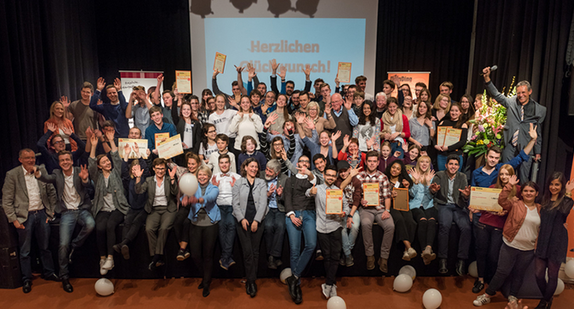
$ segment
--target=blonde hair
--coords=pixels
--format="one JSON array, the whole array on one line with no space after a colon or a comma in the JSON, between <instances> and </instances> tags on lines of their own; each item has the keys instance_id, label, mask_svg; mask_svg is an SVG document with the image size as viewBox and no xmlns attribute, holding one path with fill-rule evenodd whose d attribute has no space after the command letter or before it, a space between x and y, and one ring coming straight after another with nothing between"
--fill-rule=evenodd
<instances>
[{"instance_id":1,"label":"blonde hair","mask_svg":"<svg viewBox=\"0 0 574 309\"><path fill-rule=\"evenodd\" d=\"M415 167L417 171L420 175L426 175L431 172L430 171L431 167L430 162L431 164L431 159L429 156L423 155L417 159L416 167ZM424 160L427 160L429 163L429 167L427 171L423 172L420 167L420 162ZM422 177L424 178L421 180L422 185L429 186L429 183L427 183L426 178Z\"/></svg>"},{"instance_id":2,"label":"blonde hair","mask_svg":"<svg viewBox=\"0 0 574 309\"><path fill-rule=\"evenodd\" d=\"M439 94L435 100L434 104L433 105L433 109L438 110L440 109L440 103L439 103L445 96L448 100L448 105L446 109L445 108L445 113L449 113L451 104L451 100L450 96L441 94Z\"/></svg>"},{"instance_id":3,"label":"blonde hair","mask_svg":"<svg viewBox=\"0 0 574 309\"><path fill-rule=\"evenodd\" d=\"M55 109L57 104L61 104L64 109L64 106L62 102L58 101L54 101L51 106L50 109L50 118L52 119L56 119L56 115L55 117L54 112ZM63 114L62 119L62 120L66 118L65 117Z\"/></svg>"}]
</instances>

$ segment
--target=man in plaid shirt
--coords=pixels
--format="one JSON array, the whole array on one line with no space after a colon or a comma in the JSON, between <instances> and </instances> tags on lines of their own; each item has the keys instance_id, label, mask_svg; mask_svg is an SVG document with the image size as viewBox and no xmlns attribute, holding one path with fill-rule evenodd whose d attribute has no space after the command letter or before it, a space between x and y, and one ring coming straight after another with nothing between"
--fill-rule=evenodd
<instances>
[{"instance_id":1,"label":"man in plaid shirt","mask_svg":"<svg viewBox=\"0 0 574 309\"><path fill-rule=\"evenodd\" d=\"M372 232L372 227L374 220L382 228L384 232L378 264L380 270L384 273L388 272L387 264L395 227L394 222L390 214L391 198L391 194L390 185L388 179L383 173L378 170L379 160L379 154L375 151L371 151L366 154L366 170L360 172L356 177L362 185L355 189L353 196L353 206L347 220L347 227L350 228L353 222L352 218L358 207L361 222L364 246L367 259L367 269L371 270L375 268L375 262ZM367 202L363 197L363 183L379 183L379 206L367 206Z\"/></svg>"}]
</instances>

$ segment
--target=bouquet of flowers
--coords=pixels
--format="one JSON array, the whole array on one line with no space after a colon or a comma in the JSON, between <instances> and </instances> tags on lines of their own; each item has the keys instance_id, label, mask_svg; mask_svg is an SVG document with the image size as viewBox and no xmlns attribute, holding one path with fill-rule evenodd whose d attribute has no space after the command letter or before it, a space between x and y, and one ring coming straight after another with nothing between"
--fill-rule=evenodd
<instances>
[{"instance_id":1,"label":"bouquet of flowers","mask_svg":"<svg viewBox=\"0 0 574 309\"><path fill-rule=\"evenodd\" d=\"M482 97L482 105L478 110L475 119L468 121L474 124L473 135L471 138L463 148L464 152L478 157L486 153L491 146L495 145L501 148L504 148L503 133L503 129L506 122L506 108L491 98L487 97L486 90L485 90ZM516 87L513 87L514 83L514 77L508 91L505 95L507 97L511 97L515 95L516 91ZM502 92L504 94L504 88Z\"/></svg>"}]
</instances>

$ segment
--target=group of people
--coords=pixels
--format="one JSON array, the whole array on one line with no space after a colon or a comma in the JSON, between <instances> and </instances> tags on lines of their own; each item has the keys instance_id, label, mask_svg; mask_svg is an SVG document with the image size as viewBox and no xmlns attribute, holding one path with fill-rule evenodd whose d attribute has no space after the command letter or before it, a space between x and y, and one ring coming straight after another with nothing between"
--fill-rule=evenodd
<instances>
[{"instance_id":1,"label":"group of people","mask_svg":"<svg viewBox=\"0 0 574 309\"><path fill-rule=\"evenodd\" d=\"M509 301L514 302L527 267L535 260L537 282L544 297L538 308L550 308L559 270L566 257L567 233L564 223L573 205L570 193L574 187L561 172L552 173L543 189L529 180L529 163L540 158L540 132L546 109L531 98L531 86L526 80L517 84L517 96L508 98L500 94L490 80L490 68L483 69L486 87L491 96L508 109L504 149L492 146L485 156L484 165L475 169L461 150L474 129L473 120L482 101L465 94L458 103L451 99L452 82L441 83L439 95L432 104L430 91L424 83L416 84L414 96L408 84L398 86L398 96L391 96L397 85L389 79L382 82L383 91L373 96L365 92L367 77L358 76L354 85L343 86L335 79L335 93L321 78L311 81L309 68L305 68L305 89L300 91L286 77L286 69L274 60L269 91L252 66L237 67L237 80L232 83L232 95L224 94L217 85L218 70L213 72L212 89L203 90L201 96L179 94L175 88L159 92L164 77L160 74L156 88L134 87L126 102L119 78L109 85L100 77L95 91L88 81L81 88L81 99L70 103L66 96L53 103L37 148L42 154L37 165L34 149L20 150L21 165L6 173L2 205L9 221L18 229L24 293L31 292L30 246L33 234L39 244L45 279L62 281L64 291L73 292L67 268L77 250L95 228L102 276L113 268L116 253L126 259L134 258L130 246L145 224L152 270L165 265L165 242L172 228L179 244L178 262L191 257L203 276L200 286L204 297L209 296L216 239L221 245L220 267L227 270L235 264L233 246L236 235L241 243L246 279L246 293L255 298L260 242L265 240L267 268L281 268L284 234L288 233L291 276L286 280L292 301L302 303L301 277L311 258L324 261L326 278L321 291L327 299L337 295L336 274L339 266L354 266L353 248L361 227L368 269L388 273L389 253L394 240L403 251L402 260L409 261L420 255L426 266L438 257L439 273L448 275L447 260L450 229L454 222L460 232L455 273L464 276L473 237L479 273L472 292L487 291L474 301L474 306L486 305L509 277L512 283ZM502 212L481 211L469 206L471 186L502 188L499 200ZM59 216L60 240L58 250L59 276L55 272L48 245L50 220ZM184 153L169 159L159 157L157 146L165 137L180 136ZM436 131L441 125L461 129L460 141L449 146L438 145ZM177 182L187 173L197 177L198 187L193 197L182 193ZM340 213L326 212L328 190L341 190L343 197ZM147 154L142 156L136 144L118 148L118 138L147 139ZM401 188L409 191L409 210L395 208L394 200ZM380 251L375 254L372 229L375 222L384 231ZM123 237L116 239L116 228L123 222ZM80 233L72 239L76 224L81 227ZM246 72L249 79L244 83L241 75ZM276 88L279 75L282 88Z\"/></svg>"}]
</instances>

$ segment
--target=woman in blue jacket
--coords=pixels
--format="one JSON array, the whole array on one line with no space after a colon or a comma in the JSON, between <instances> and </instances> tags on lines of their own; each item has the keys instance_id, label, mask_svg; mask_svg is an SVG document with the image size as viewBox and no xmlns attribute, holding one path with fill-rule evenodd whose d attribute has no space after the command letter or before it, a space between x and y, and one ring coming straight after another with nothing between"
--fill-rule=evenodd
<instances>
[{"instance_id":1,"label":"woman in blue jacket","mask_svg":"<svg viewBox=\"0 0 574 309\"><path fill-rule=\"evenodd\" d=\"M219 208L216 204L216 200L219 193L219 189L209 181L212 175L211 169L204 165L199 167L197 176L199 185L194 196L182 196L181 201L183 205L190 205L190 210L188 218L191 222L190 235L190 240L191 256L199 270L203 273L203 279L197 289L203 289L203 297L207 297L210 293L210 285L212 277L213 256L216 242L219 231L218 223L221 219Z\"/></svg>"}]
</instances>

